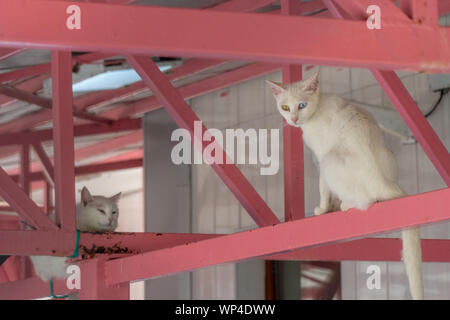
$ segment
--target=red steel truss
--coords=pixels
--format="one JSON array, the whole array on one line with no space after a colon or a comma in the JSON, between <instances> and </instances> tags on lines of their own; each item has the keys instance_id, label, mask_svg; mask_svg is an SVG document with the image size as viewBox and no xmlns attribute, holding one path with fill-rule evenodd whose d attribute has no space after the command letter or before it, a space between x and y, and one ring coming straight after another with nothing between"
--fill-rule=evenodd
<instances>
[{"instance_id":1,"label":"red steel truss","mask_svg":"<svg viewBox=\"0 0 450 320\"><path fill-rule=\"evenodd\" d=\"M230 0L207 10L173 9L130 5L133 0L105 0L101 3L23 0L0 2L0 61L29 48L52 49L52 62L0 74L0 108L19 99L45 108L0 126L0 158L20 152L20 166L7 172L0 167L0 195L9 205L0 209L17 212L18 217L0 215L0 254L17 256L38 255L71 256L76 245L74 184L76 175L142 166L142 150L131 151L99 162L75 167L74 162L142 141L141 121L130 117L164 107L179 126L193 133L195 120L199 120L184 100L282 69L284 83L302 80L302 63L369 68L419 142L446 184L450 185L450 155L392 69L440 72L450 72L450 33L448 28L438 26L438 15L450 13L449 1L401 0L399 9L389 0L319 0L303 3L292 0L281 0L281 12L251 13L274 2L269 0ZM364 237L412 226L450 220L450 188L376 204L363 213L353 210L305 219L304 202L303 144L300 130L284 124L285 222L281 223L268 206L234 164L212 164L213 168L256 222L259 228L229 235L201 234L121 233L107 235L81 233L79 247L123 248L113 257L99 252L95 258L81 261L82 287L79 291L81 299L129 299L129 281L185 271L216 264L250 259L303 260L351 260L400 261L400 239ZM110 57L124 55L143 80L121 89L93 93L73 98L71 72L74 63L85 63ZM23 278L19 260L11 258L0 267L0 299L35 298L49 295L48 284L36 278ZM248 65L177 88L171 82L221 65L233 59L252 61ZM423 261L450 262L450 240L422 239ZM193 57L167 75L163 74L148 56L160 55ZM74 149L74 137L123 131L133 131L86 147ZM370 31L366 27L366 7L377 4L383 11L383 29ZM82 10L82 26L80 30L65 29L66 7L77 4ZM33 95L51 74L53 101ZM45 204L41 208L30 199L29 194L34 187L45 187ZM115 103L149 89L153 92L153 96L133 102ZM55 188L56 225L46 216L52 206L49 188ZM55 294L69 293L63 281L55 281ZM94 116L87 109L114 104L113 107ZM50 159L43 146L51 139L54 145L54 158ZM53 121L53 129L30 130L48 121ZM302 13L314 12L325 8L329 9L315 17L301 17ZM19 228L20 220L26 221L34 230ZM195 146L202 149L206 146L192 134ZM93 51L73 58L70 51ZM30 149L37 155L38 162L30 163ZM101 21L115 21L112 26ZM226 156L222 148L215 150ZM10 82L24 80L16 85Z\"/></svg>"}]
</instances>

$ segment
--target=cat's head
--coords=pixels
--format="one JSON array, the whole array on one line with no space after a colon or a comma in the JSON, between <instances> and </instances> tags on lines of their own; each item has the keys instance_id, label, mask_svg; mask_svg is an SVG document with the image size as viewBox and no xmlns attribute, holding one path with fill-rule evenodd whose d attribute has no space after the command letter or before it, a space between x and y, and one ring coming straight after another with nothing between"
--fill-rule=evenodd
<instances>
[{"instance_id":1,"label":"cat's head","mask_svg":"<svg viewBox=\"0 0 450 320\"><path fill-rule=\"evenodd\" d=\"M309 78L292 84L281 84L276 82L268 81L267 82L271 89L276 100L278 109L280 113L286 120L289 125L299 127L309 119L313 115L317 108L319 93L319 83L318 72Z\"/></svg>"},{"instance_id":2,"label":"cat's head","mask_svg":"<svg viewBox=\"0 0 450 320\"><path fill-rule=\"evenodd\" d=\"M117 228L118 222L119 210L117 204L121 194L121 192L111 197L97 196L98 195L93 196L86 187L83 187L81 194L81 211L80 218L83 226L91 231L96 231L100 232L113 231Z\"/></svg>"}]
</instances>

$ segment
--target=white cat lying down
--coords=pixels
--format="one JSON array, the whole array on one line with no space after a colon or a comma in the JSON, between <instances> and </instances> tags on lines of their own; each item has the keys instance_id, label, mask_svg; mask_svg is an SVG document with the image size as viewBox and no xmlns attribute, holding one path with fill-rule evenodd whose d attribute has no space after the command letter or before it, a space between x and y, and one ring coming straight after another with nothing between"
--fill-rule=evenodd
<instances>
[{"instance_id":1,"label":"white cat lying down","mask_svg":"<svg viewBox=\"0 0 450 320\"><path fill-rule=\"evenodd\" d=\"M108 232L113 231L117 228L119 212L117 204L121 194L121 192L109 198L102 196L92 196L87 188L83 187L81 194L81 203L77 204L76 211L77 229L83 232ZM32 262L36 273L42 280L47 281L53 278L65 278L69 275L66 272L68 266L66 257L44 256L29 256ZM54 222L54 213L49 216Z\"/></svg>"},{"instance_id":2,"label":"white cat lying down","mask_svg":"<svg viewBox=\"0 0 450 320\"><path fill-rule=\"evenodd\" d=\"M304 142L313 152L319 163L320 179L319 183L320 195L320 204L315 209L315 214L319 215L332 211L332 198L336 197L341 201L340 210L345 211L351 208L366 210L373 203L406 196L397 183L397 168L395 156L386 146L381 130L370 114L335 95L323 95L319 93L318 72L308 79L289 85L285 85L268 81L277 102L278 109L289 125L302 128ZM423 299L423 290L421 270L421 252L419 232L418 228L404 229L402 233L403 247L403 256L409 281L411 294L414 299Z\"/></svg>"}]
</instances>

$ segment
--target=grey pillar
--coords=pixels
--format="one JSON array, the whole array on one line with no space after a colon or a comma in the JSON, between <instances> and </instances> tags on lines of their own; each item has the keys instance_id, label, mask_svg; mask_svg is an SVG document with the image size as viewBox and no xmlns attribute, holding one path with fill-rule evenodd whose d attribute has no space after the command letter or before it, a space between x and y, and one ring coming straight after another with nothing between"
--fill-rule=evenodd
<instances>
[{"instance_id":1,"label":"grey pillar","mask_svg":"<svg viewBox=\"0 0 450 320\"><path fill-rule=\"evenodd\" d=\"M163 108L157 111L146 114L143 119L144 137L144 179L145 193L145 231L152 232L191 233L191 216L190 165L174 165L171 160L171 151L176 142L170 140L172 132L178 127ZM189 272L146 281L146 299L191 299L191 278Z\"/></svg>"}]
</instances>

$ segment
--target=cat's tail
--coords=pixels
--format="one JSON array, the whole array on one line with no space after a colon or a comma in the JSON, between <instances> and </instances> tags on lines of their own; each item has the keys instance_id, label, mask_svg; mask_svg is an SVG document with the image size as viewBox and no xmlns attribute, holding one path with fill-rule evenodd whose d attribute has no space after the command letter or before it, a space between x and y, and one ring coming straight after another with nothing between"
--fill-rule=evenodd
<instances>
[{"instance_id":1,"label":"cat's tail","mask_svg":"<svg viewBox=\"0 0 450 320\"><path fill-rule=\"evenodd\" d=\"M422 280L422 261L421 246L419 228L417 227L402 229L403 258L408 278L410 289L411 295L414 300L423 300L424 296L424 292Z\"/></svg>"},{"instance_id":2,"label":"cat's tail","mask_svg":"<svg viewBox=\"0 0 450 320\"><path fill-rule=\"evenodd\" d=\"M411 295L414 300L423 300L424 296L424 292L422 276L422 257L420 236L419 227L410 227L402 230L402 244L403 248L402 255L408 279ZM396 184L389 188L389 199L393 199L403 197L408 195Z\"/></svg>"}]
</instances>

